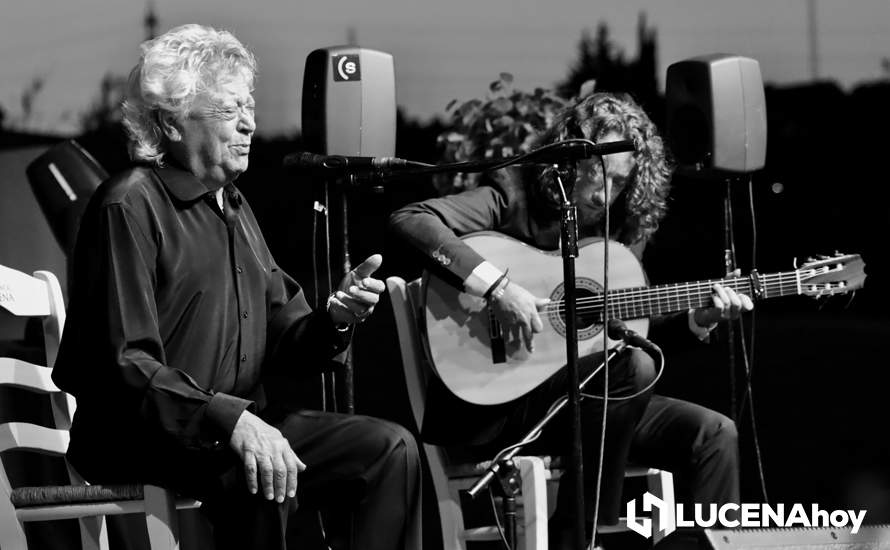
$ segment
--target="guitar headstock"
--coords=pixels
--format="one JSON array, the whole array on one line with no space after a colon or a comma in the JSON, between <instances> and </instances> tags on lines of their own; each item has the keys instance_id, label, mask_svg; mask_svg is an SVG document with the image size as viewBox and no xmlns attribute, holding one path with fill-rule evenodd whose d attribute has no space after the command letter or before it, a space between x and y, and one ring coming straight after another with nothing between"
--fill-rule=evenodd
<instances>
[{"instance_id":1,"label":"guitar headstock","mask_svg":"<svg viewBox=\"0 0 890 550\"><path fill-rule=\"evenodd\" d=\"M858 254L845 254L837 253L832 256L822 256L810 259L796 270L799 276L801 294L816 297L830 296L837 294L843 294L857 290L863 286L866 276L864 271L865 263Z\"/></svg>"}]
</instances>

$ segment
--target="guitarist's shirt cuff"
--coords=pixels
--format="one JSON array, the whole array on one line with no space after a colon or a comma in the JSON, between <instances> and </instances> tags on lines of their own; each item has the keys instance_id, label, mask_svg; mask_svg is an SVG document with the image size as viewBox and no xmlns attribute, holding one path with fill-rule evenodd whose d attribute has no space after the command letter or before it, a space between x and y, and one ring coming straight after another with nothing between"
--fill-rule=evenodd
<instances>
[{"instance_id":1,"label":"guitarist's shirt cuff","mask_svg":"<svg viewBox=\"0 0 890 550\"><path fill-rule=\"evenodd\" d=\"M480 297L484 296L488 290L503 274L503 272L487 261L483 261L482 263L476 266L464 282L464 288L466 292L472 295Z\"/></svg>"},{"instance_id":2,"label":"guitarist's shirt cuff","mask_svg":"<svg viewBox=\"0 0 890 550\"><path fill-rule=\"evenodd\" d=\"M694 315L694 309L690 309L687 314L689 330L701 341L708 341L710 333L717 325L717 323L713 323L706 327L702 327L695 322Z\"/></svg>"}]
</instances>

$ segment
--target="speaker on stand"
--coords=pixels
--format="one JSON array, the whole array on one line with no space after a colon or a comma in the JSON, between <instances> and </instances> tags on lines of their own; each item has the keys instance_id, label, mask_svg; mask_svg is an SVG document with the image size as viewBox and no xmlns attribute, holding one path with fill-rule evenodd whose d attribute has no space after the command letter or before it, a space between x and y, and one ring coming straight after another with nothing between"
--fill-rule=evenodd
<instances>
[{"instance_id":1,"label":"speaker on stand","mask_svg":"<svg viewBox=\"0 0 890 550\"><path fill-rule=\"evenodd\" d=\"M723 269L728 274L733 272L737 266L732 228L731 185L733 180L764 168L766 151L766 114L765 97L759 64L755 59L725 54L711 54L681 61L668 66L666 81L666 135L668 144L678 164L678 174L696 178L723 182L725 186L723 213L724 240ZM736 346L736 335L733 323L726 323L729 352L730 417L737 421Z\"/></svg>"},{"instance_id":2,"label":"speaker on stand","mask_svg":"<svg viewBox=\"0 0 890 550\"><path fill-rule=\"evenodd\" d=\"M395 154L396 111L394 65L391 54L356 46L335 46L313 50L307 57L303 81L302 121L304 148L309 152L327 155L389 157ZM313 228L323 227L320 240L314 230L313 240L315 265L324 265L324 276L319 269L314 271L317 307L324 307L324 301L345 273L352 269L349 243L350 200L356 196L357 182L351 174L326 179L317 186ZM324 380L325 408L350 413L354 412L352 353L351 346L337 359L344 364L342 383L337 384L333 376Z\"/></svg>"}]
</instances>

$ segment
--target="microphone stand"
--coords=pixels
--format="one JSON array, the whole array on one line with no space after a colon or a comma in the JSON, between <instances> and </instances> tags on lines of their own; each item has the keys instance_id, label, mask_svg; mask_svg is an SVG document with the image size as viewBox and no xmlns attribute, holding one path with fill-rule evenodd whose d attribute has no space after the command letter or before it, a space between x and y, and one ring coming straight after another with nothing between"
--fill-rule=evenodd
<instances>
[{"instance_id":1,"label":"microphone stand","mask_svg":"<svg viewBox=\"0 0 890 550\"><path fill-rule=\"evenodd\" d=\"M354 379L353 360L353 346L351 342L342 353L343 361L343 405L345 414L354 414L354 392L353 383ZM342 189L338 196L341 203L341 223L342 249L341 253L342 267L342 278L351 271L351 261L349 249L348 202L346 195L348 189ZM356 174L347 174L347 185L351 187L355 185Z\"/></svg>"},{"instance_id":2,"label":"microphone stand","mask_svg":"<svg viewBox=\"0 0 890 550\"><path fill-rule=\"evenodd\" d=\"M320 276L316 273L316 297L320 294L327 296L336 291L331 277L335 262L331 259L332 239L330 223L332 219L339 224L340 248L338 258L342 271L339 275L338 281L351 270L351 259L349 249L349 212L347 196L348 191L357 186L356 174L346 172L326 174L321 183L323 207L315 210L323 215L325 220L324 239L324 261L327 280L323 283ZM321 373L322 390L321 403L322 410L354 414L354 389L353 348L351 343L339 356L342 369ZM326 287L323 294L317 290L322 286ZM340 215L339 221L333 214L336 210ZM318 261L318 252L316 248L314 262ZM316 308L322 308L323 303L315 303ZM317 247L318 241L314 241L313 248Z\"/></svg>"},{"instance_id":3,"label":"microphone stand","mask_svg":"<svg viewBox=\"0 0 890 550\"><path fill-rule=\"evenodd\" d=\"M583 550L585 543L583 475L583 462L581 436L580 395L578 365L578 346L576 304L576 281L575 260L578 255L578 240L577 209L564 189L557 169L555 174L563 196L560 211L561 254L563 262L564 298L566 321L566 348L569 410L572 440L569 456L569 468L572 475L571 479L574 490L574 516L570 516L574 525L574 547L579 550ZM603 358L608 362L608 353Z\"/></svg>"}]
</instances>

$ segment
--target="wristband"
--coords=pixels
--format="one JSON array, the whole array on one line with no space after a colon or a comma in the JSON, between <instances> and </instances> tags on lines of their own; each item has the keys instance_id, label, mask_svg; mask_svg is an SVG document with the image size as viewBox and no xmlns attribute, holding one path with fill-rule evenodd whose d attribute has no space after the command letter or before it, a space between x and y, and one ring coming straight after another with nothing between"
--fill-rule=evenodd
<instances>
[{"instance_id":1,"label":"wristband","mask_svg":"<svg viewBox=\"0 0 890 550\"><path fill-rule=\"evenodd\" d=\"M508 269L503 273L501 274L489 288L483 296L483 299L490 302L491 300L499 298L503 295L506 284L510 282L507 276L509 269Z\"/></svg>"}]
</instances>

